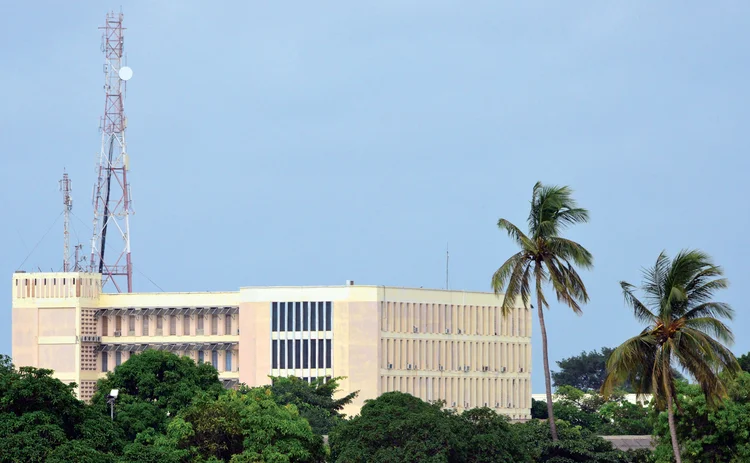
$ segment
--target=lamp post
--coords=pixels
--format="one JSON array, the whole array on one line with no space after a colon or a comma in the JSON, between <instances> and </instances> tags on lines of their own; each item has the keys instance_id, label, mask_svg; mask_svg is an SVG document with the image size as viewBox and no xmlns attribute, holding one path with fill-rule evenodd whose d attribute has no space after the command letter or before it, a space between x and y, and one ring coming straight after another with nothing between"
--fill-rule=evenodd
<instances>
[{"instance_id":1,"label":"lamp post","mask_svg":"<svg viewBox=\"0 0 750 463\"><path fill-rule=\"evenodd\" d=\"M112 389L107 397L107 402L110 406L111 416L111 420L115 419L114 418L114 406L116 398L118 397L119 391L118 389Z\"/></svg>"}]
</instances>

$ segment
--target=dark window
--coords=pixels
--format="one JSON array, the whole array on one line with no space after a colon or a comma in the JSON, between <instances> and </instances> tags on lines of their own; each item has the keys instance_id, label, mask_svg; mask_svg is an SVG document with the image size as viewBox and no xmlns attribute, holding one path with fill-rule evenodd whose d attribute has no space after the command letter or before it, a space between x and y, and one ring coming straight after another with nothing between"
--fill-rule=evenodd
<instances>
[{"instance_id":1,"label":"dark window","mask_svg":"<svg viewBox=\"0 0 750 463\"><path fill-rule=\"evenodd\" d=\"M278 331L278 318L277 303L273 301L271 311L272 309L272 331Z\"/></svg>"},{"instance_id":2,"label":"dark window","mask_svg":"<svg viewBox=\"0 0 750 463\"><path fill-rule=\"evenodd\" d=\"M225 354L225 370L228 371L232 371L232 352L230 351L226 351Z\"/></svg>"},{"instance_id":3,"label":"dark window","mask_svg":"<svg viewBox=\"0 0 750 463\"><path fill-rule=\"evenodd\" d=\"M281 302L280 304L279 302L279 327L278 331L285 331L286 327L285 323L286 315L285 307L285 303Z\"/></svg>"},{"instance_id":4,"label":"dark window","mask_svg":"<svg viewBox=\"0 0 750 463\"><path fill-rule=\"evenodd\" d=\"M324 303L319 301L318 306L318 331L324 331L325 329L324 323L325 319L325 310Z\"/></svg>"},{"instance_id":5,"label":"dark window","mask_svg":"<svg viewBox=\"0 0 750 463\"><path fill-rule=\"evenodd\" d=\"M294 331L293 319L294 309L294 305L291 301L286 303L287 309L287 331Z\"/></svg>"},{"instance_id":6,"label":"dark window","mask_svg":"<svg viewBox=\"0 0 750 463\"><path fill-rule=\"evenodd\" d=\"M331 331L332 329L332 306L331 308L332 303L330 302L326 302L326 331Z\"/></svg>"},{"instance_id":7,"label":"dark window","mask_svg":"<svg viewBox=\"0 0 750 463\"><path fill-rule=\"evenodd\" d=\"M295 331L301 331L302 327L301 318L301 303L296 301L295 306Z\"/></svg>"},{"instance_id":8,"label":"dark window","mask_svg":"<svg viewBox=\"0 0 750 463\"><path fill-rule=\"evenodd\" d=\"M302 367L304 368L308 368L309 366L309 341L307 340L303 340L302 345L303 349L302 354Z\"/></svg>"},{"instance_id":9,"label":"dark window","mask_svg":"<svg viewBox=\"0 0 750 463\"><path fill-rule=\"evenodd\" d=\"M309 303L307 302L303 302L302 309L303 327L303 331L308 331L309 327L308 319L309 317Z\"/></svg>"},{"instance_id":10,"label":"dark window","mask_svg":"<svg viewBox=\"0 0 750 463\"><path fill-rule=\"evenodd\" d=\"M332 366L332 361L331 363L332 358L331 345L331 340L327 338L326 343L326 368L331 368Z\"/></svg>"},{"instance_id":11,"label":"dark window","mask_svg":"<svg viewBox=\"0 0 750 463\"><path fill-rule=\"evenodd\" d=\"M101 371L103 372L107 372L108 370L108 352L102 352L102 356Z\"/></svg>"},{"instance_id":12,"label":"dark window","mask_svg":"<svg viewBox=\"0 0 750 463\"><path fill-rule=\"evenodd\" d=\"M276 340L272 340L272 368L276 369L277 367L278 369L278 341Z\"/></svg>"},{"instance_id":13,"label":"dark window","mask_svg":"<svg viewBox=\"0 0 750 463\"><path fill-rule=\"evenodd\" d=\"M310 347L311 351L310 360L311 361L310 366L312 368L317 368L317 354L316 356L317 349L317 345L316 340L310 340Z\"/></svg>"},{"instance_id":14,"label":"dark window","mask_svg":"<svg viewBox=\"0 0 750 463\"><path fill-rule=\"evenodd\" d=\"M120 366L121 364L121 351L120 353L119 351L115 353L115 364L116 366Z\"/></svg>"},{"instance_id":15,"label":"dark window","mask_svg":"<svg viewBox=\"0 0 750 463\"><path fill-rule=\"evenodd\" d=\"M301 362L301 340L295 340L295 367L297 368L301 368L302 363Z\"/></svg>"},{"instance_id":16,"label":"dark window","mask_svg":"<svg viewBox=\"0 0 750 463\"><path fill-rule=\"evenodd\" d=\"M216 369L218 369L218 351L213 351L212 354L212 366Z\"/></svg>"},{"instance_id":17,"label":"dark window","mask_svg":"<svg viewBox=\"0 0 750 463\"><path fill-rule=\"evenodd\" d=\"M293 362L294 362L294 349L293 340L287 340L287 368L292 370L295 366Z\"/></svg>"},{"instance_id":18,"label":"dark window","mask_svg":"<svg viewBox=\"0 0 750 463\"><path fill-rule=\"evenodd\" d=\"M316 331L316 303L314 302L310 302L310 318L311 316L310 325L310 330L312 331Z\"/></svg>"},{"instance_id":19,"label":"dark window","mask_svg":"<svg viewBox=\"0 0 750 463\"><path fill-rule=\"evenodd\" d=\"M198 359L199 363L205 362L204 361L204 351L199 351L198 354Z\"/></svg>"},{"instance_id":20,"label":"dark window","mask_svg":"<svg viewBox=\"0 0 750 463\"><path fill-rule=\"evenodd\" d=\"M280 344L279 359L279 368L284 369L286 368L286 343L283 339L278 343Z\"/></svg>"},{"instance_id":21,"label":"dark window","mask_svg":"<svg viewBox=\"0 0 750 463\"><path fill-rule=\"evenodd\" d=\"M325 355L324 348L324 340L320 339L319 341L318 339L318 367L321 368L325 368L325 365L324 360L325 360L324 353Z\"/></svg>"}]
</instances>

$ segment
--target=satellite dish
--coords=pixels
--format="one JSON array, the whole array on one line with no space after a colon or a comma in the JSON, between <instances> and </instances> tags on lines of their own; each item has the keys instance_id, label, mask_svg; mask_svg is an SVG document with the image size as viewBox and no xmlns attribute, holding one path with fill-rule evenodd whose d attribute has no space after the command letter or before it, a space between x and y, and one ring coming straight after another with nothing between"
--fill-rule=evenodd
<instances>
[{"instance_id":1,"label":"satellite dish","mask_svg":"<svg viewBox=\"0 0 750 463\"><path fill-rule=\"evenodd\" d=\"M119 78L124 81L127 81L132 78L133 74L132 68L125 66L119 69Z\"/></svg>"}]
</instances>

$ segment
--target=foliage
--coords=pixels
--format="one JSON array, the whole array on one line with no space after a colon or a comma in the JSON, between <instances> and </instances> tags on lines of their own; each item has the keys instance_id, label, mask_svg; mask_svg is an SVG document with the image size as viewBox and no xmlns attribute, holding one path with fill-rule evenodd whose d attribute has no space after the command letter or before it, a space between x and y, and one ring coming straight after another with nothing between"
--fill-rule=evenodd
<instances>
[{"instance_id":1,"label":"foliage","mask_svg":"<svg viewBox=\"0 0 750 463\"><path fill-rule=\"evenodd\" d=\"M326 435L345 417L340 411L357 396L358 392L353 392L339 399L333 399L334 394L338 391L340 377L330 379L326 382L322 377L310 383L297 377L271 377L271 391L274 398L279 405L295 404L301 416L307 419L315 433L321 435Z\"/></svg>"},{"instance_id":2,"label":"foliage","mask_svg":"<svg viewBox=\"0 0 750 463\"><path fill-rule=\"evenodd\" d=\"M606 373L606 361L610 355L613 349L604 346L600 351L595 350L588 352L583 351L579 355L566 358L556 362L561 371L552 372L551 376L555 387L565 386L563 385L571 386L584 391L599 390L603 384Z\"/></svg>"},{"instance_id":3,"label":"foliage","mask_svg":"<svg viewBox=\"0 0 750 463\"><path fill-rule=\"evenodd\" d=\"M64 443L50 452L46 460L47 463L68 463L72 462L81 463L115 463L115 458L113 455L100 451L94 448L85 441L73 440Z\"/></svg>"},{"instance_id":4,"label":"foliage","mask_svg":"<svg viewBox=\"0 0 750 463\"><path fill-rule=\"evenodd\" d=\"M458 418L448 414L449 419L460 419L459 428L462 441L466 447L463 461L471 463L520 462L530 461L513 436L512 426L506 417L499 415L491 409L485 407L465 411Z\"/></svg>"},{"instance_id":5,"label":"foliage","mask_svg":"<svg viewBox=\"0 0 750 463\"><path fill-rule=\"evenodd\" d=\"M548 417L547 405L546 401L539 401L532 398L531 410L530 412L531 418L536 419L547 419Z\"/></svg>"},{"instance_id":6,"label":"foliage","mask_svg":"<svg viewBox=\"0 0 750 463\"><path fill-rule=\"evenodd\" d=\"M646 297L643 302L637 298L634 286L626 282L621 283L626 302L633 309L635 318L648 325L640 334L626 341L611 354L607 364L608 374L602 389L605 396L617 385L628 379L638 393L653 393L657 410L667 409L675 458L680 462L678 439L675 433L673 403L676 392L672 369L675 364L687 371L697 381L710 405L716 405L726 394L726 379L741 369L734 356L723 344L733 343L734 335L721 319L732 319L733 311L729 304L712 301L714 293L728 285L721 268L712 263L708 255L699 251L680 251L671 262L664 253L660 254L654 266L644 271L644 281L641 288ZM719 375L720 371L726 371L728 375Z\"/></svg>"},{"instance_id":7,"label":"foliage","mask_svg":"<svg viewBox=\"0 0 750 463\"><path fill-rule=\"evenodd\" d=\"M533 282L537 299L537 311L541 330L545 383L548 400L552 393L547 344L547 339L543 308L550 307L542 290L545 283L550 283L559 301L567 305L577 314L582 313L580 304L589 301L588 293L574 266L590 269L593 265L593 257L582 245L559 236L562 231L571 225L588 222L588 211L577 206L569 187L545 186L538 182L533 188L530 213L528 219L528 235L524 234L517 226L502 217L498 222L498 227L505 232L514 240L521 250L505 261L492 277L492 287L496 294L505 292L501 309L507 314L515 305L519 296L525 308L529 308ZM552 439L557 440L553 408L548 403Z\"/></svg>"},{"instance_id":8,"label":"foliage","mask_svg":"<svg viewBox=\"0 0 750 463\"><path fill-rule=\"evenodd\" d=\"M743 372L734 379L728 381L728 397L717 407L710 407L700 387L682 382L677 384L677 402L680 411L676 416L676 430L684 461L694 463L707 463L712 462L737 463L750 461L750 373ZM656 463L672 462L673 457L667 415L662 413L657 416L655 432L658 437L658 445L654 454Z\"/></svg>"},{"instance_id":9,"label":"foliage","mask_svg":"<svg viewBox=\"0 0 750 463\"><path fill-rule=\"evenodd\" d=\"M359 415L343 423L332 431L329 437L333 462L386 462L419 461L431 462L446 461L464 461L465 444L457 434L458 420L453 419L451 414L441 409L441 403L430 404L408 394L397 392L388 392L375 399L366 401Z\"/></svg>"},{"instance_id":10,"label":"foliage","mask_svg":"<svg viewBox=\"0 0 750 463\"><path fill-rule=\"evenodd\" d=\"M738 358L738 363L739 363L742 370L746 372L750 372L750 353L747 353Z\"/></svg>"},{"instance_id":11,"label":"foliage","mask_svg":"<svg viewBox=\"0 0 750 463\"><path fill-rule=\"evenodd\" d=\"M107 377L97 383L97 392L92 399L93 404L102 404L106 402L106 396L111 389L118 389L120 394L118 401L125 395L131 396L143 402L151 402L164 411L174 414L188 406L197 395L202 394L215 398L223 392L223 387L218 378L218 373L210 364L204 363L197 364L189 357L179 357L170 352L153 350L147 350L127 360L112 372L107 373Z\"/></svg>"}]
</instances>

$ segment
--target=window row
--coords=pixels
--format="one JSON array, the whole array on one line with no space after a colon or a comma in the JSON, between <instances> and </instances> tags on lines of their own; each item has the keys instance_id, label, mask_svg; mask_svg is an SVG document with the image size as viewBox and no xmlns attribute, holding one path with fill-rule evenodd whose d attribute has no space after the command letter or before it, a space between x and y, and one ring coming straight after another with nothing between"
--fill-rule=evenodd
<instances>
[{"instance_id":1,"label":"window row","mask_svg":"<svg viewBox=\"0 0 750 463\"><path fill-rule=\"evenodd\" d=\"M324 302L305 302L272 302L271 306L272 318L272 332L289 331L332 331L332 302L328 301Z\"/></svg>"},{"instance_id":2,"label":"window row","mask_svg":"<svg viewBox=\"0 0 750 463\"><path fill-rule=\"evenodd\" d=\"M515 416L519 418L525 418L531 405L531 395L530 380L523 378L514 379L492 378L470 378L415 376L381 376L381 393L396 391L407 393L426 401L444 400L447 407L466 408L486 407L502 409L522 409Z\"/></svg>"},{"instance_id":3,"label":"window row","mask_svg":"<svg viewBox=\"0 0 750 463\"><path fill-rule=\"evenodd\" d=\"M272 340L271 353L271 361L273 369L326 368L332 368L332 344L330 339L322 340L301 340Z\"/></svg>"},{"instance_id":4,"label":"window row","mask_svg":"<svg viewBox=\"0 0 750 463\"><path fill-rule=\"evenodd\" d=\"M155 325L153 333L151 332L152 324L152 316L139 316L134 315L122 316L101 316L102 330L102 335L126 336L136 336L136 318L140 318L141 336L159 335L181 335L190 336L192 331L196 335L232 335L232 315L228 314L224 315L206 315L202 314L193 316L185 315L154 316ZM220 323L223 323L223 333L219 332ZM124 322L127 322L127 331L123 332ZM110 335L110 323L113 323L113 333ZM210 325L210 330L206 333L206 325ZM178 334L178 325L182 330ZM165 333L165 324L168 328Z\"/></svg>"},{"instance_id":5,"label":"window row","mask_svg":"<svg viewBox=\"0 0 750 463\"><path fill-rule=\"evenodd\" d=\"M480 306L445 304L421 303L381 302L381 331L414 333L451 334L465 334L491 336L495 335L504 336L530 336L531 313L523 308L514 308L504 317L499 306Z\"/></svg>"},{"instance_id":6,"label":"window row","mask_svg":"<svg viewBox=\"0 0 750 463\"><path fill-rule=\"evenodd\" d=\"M380 368L403 370L474 371L523 373L529 371L531 356L531 347L529 343L518 343L444 340L387 339L381 339L381 358L383 363Z\"/></svg>"},{"instance_id":7,"label":"window row","mask_svg":"<svg viewBox=\"0 0 750 463\"><path fill-rule=\"evenodd\" d=\"M210 360L211 364L215 369L219 370L219 351L197 351L197 359L199 363L205 363L207 355L210 356ZM232 351L224 351L224 371L232 371L233 359L233 355ZM109 352L101 352L101 371L105 372L109 371ZM122 351L116 351L114 354L114 367L120 366L123 360ZM134 356L136 352L129 352L127 358Z\"/></svg>"}]
</instances>

